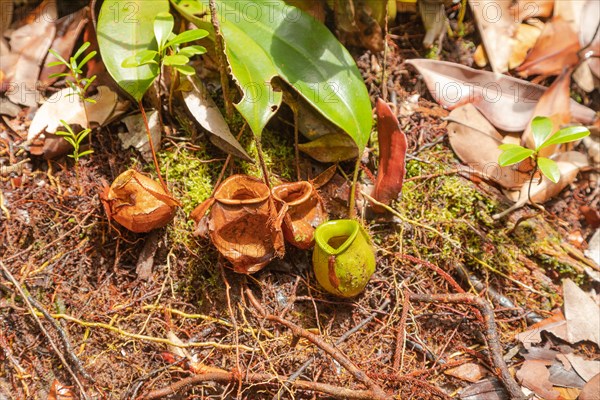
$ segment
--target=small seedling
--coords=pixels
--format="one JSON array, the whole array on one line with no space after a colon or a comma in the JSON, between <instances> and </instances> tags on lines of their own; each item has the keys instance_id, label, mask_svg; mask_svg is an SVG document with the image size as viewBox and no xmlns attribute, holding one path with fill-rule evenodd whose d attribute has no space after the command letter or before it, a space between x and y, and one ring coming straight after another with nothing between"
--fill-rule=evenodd
<instances>
[{"instance_id":1,"label":"small seedling","mask_svg":"<svg viewBox=\"0 0 600 400\"><path fill-rule=\"evenodd\" d=\"M196 73L192 66L187 65L193 56L206 53L206 48L198 45L193 45L180 48L181 44L190 42L201 39L208 36L208 31L201 29L196 29L185 31L177 35L173 34L174 18L170 13L159 13L154 20L154 34L157 42L158 50L143 50L123 60L122 67L129 68L135 68L143 65L154 64L162 66L170 66L179 72L185 75L192 75Z\"/></svg>"},{"instance_id":2,"label":"small seedling","mask_svg":"<svg viewBox=\"0 0 600 400\"><path fill-rule=\"evenodd\" d=\"M46 65L49 67L64 65L68 70L68 72L55 73L48 77L53 78L62 77L66 78L66 83L74 92L68 95L77 95L82 102L95 103L94 99L86 97L87 90L97 77L95 75L89 78L82 76L83 73L82 68L97 54L96 50L89 53L80 61L77 60L90 45L90 42L84 42L74 55L70 58L68 62L59 54L55 50L51 49L49 51L57 60Z\"/></svg>"},{"instance_id":3,"label":"small seedling","mask_svg":"<svg viewBox=\"0 0 600 400\"><path fill-rule=\"evenodd\" d=\"M80 152L80 147L83 140L88 136L91 131L90 129L84 129L77 133L75 133L68 123L64 120L60 120L61 124L64 126L67 131L57 131L55 135L62 136L73 148L73 153L68 155L69 157L73 158L77 166L80 157L81 158L94 152L91 149Z\"/></svg>"},{"instance_id":4,"label":"small seedling","mask_svg":"<svg viewBox=\"0 0 600 400\"><path fill-rule=\"evenodd\" d=\"M543 149L549 146L573 142L589 135L590 131L586 128L582 126L575 126L563 128L552 135L552 129L553 125L551 119L544 117L535 117L531 125L535 147L535 149L530 149L514 144L503 144L498 147L502 150L497 162L502 166L507 166L519 163L528 158L532 159L534 167L532 174L532 178L538 170L552 182L557 183L560 178L560 171L556 162L549 158L539 156L539 152Z\"/></svg>"}]
</instances>

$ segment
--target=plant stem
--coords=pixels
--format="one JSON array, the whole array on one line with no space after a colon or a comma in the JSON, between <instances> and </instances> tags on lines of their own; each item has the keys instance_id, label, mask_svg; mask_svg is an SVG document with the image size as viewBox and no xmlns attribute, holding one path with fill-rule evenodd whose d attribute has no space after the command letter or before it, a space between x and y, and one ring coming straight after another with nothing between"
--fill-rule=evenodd
<instances>
[{"instance_id":1,"label":"plant stem","mask_svg":"<svg viewBox=\"0 0 600 400\"><path fill-rule=\"evenodd\" d=\"M354 219L356 215L355 208L355 201L356 187L358 179L358 175L360 167L361 160L359 155L356 162L353 177L350 193L349 206L349 218Z\"/></svg>"},{"instance_id":2,"label":"plant stem","mask_svg":"<svg viewBox=\"0 0 600 400\"><path fill-rule=\"evenodd\" d=\"M263 178L266 184L270 189L271 187L268 170L263 156L262 147L260 140L255 134L254 138L257 150L258 156L262 171L263 175Z\"/></svg>"},{"instance_id":3,"label":"plant stem","mask_svg":"<svg viewBox=\"0 0 600 400\"><path fill-rule=\"evenodd\" d=\"M295 158L295 164L296 169L297 179L299 181L301 180L300 167L300 160L298 144L299 137L298 116L298 108L297 104L292 104L290 101L290 108L292 109L294 120L294 136Z\"/></svg>"},{"instance_id":4,"label":"plant stem","mask_svg":"<svg viewBox=\"0 0 600 400\"><path fill-rule=\"evenodd\" d=\"M164 190L168 193L168 189L166 184L161 174L155 150L147 117L141 100L139 100L138 105L143 118L146 130L148 141L151 151L153 158L154 165L159 179L162 186Z\"/></svg>"},{"instance_id":5,"label":"plant stem","mask_svg":"<svg viewBox=\"0 0 600 400\"><path fill-rule=\"evenodd\" d=\"M534 168L531 174L529 183L528 188L527 194L529 202L532 206L542 211L545 211L545 209L532 200L531 195L531 189L534 178L535 180L535 175L537 172L539 168L538 169L537 154L534 159L533 157ZM540 179L544 179L541 176Z\"/></svg>"},{"instance_id":6,"label":"plant stem","mask_svg":"<svg viewBox=\"0 0 600 400\"><path fill-rule=\"evenodd\" d=\"M209 0L209 5L211 16L211 20L215 33L215 43L217 59L220 73L220 77L227 119L230 119L233 115L233 108L229 90L229 83L227 69L227 63L225 55L225 46L222 34L221 35L220 27L217 15L215 0Z\"/></svg>"}]
</instances>

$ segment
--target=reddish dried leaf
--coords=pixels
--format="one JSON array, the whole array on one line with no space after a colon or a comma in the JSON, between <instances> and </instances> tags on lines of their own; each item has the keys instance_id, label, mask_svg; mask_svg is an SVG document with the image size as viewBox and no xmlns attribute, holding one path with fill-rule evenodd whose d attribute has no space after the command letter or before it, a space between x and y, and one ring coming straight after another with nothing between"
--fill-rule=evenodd
<instances>
[{"instance_id":1,"label":"reddish dried leaf","mask_svg":"<svg viewBox=\"0 0 600 400\"><path fill-rule=\"evenodd\" d=\"M405 135L400 128L398 120L389 106L386 102L379 98L376 103L377 125L379 148L379 167L377 172L377 176L372 196L381 203L388 204L397 198L402 189L405 173L405 160L407 148L407 140ZM378 213L384 213L385 208L373 205L373 210Z\"/></svg>"},{"instance_id":2,"label":"reddish dried leaf","mask_svg":"<svg viewBox=\"0 0 600 400\"><path fill-rule=\"evenodd\" d=\"M559 393L553 390L553 385L549 380L550 374L544 363L545 362L527 360L523 364L520 370L515 375L521 384L534 392L542 398L548 400L559 400Z\"/></svg>"},{"instance_id":3,"label":"reddish dried leaf","mask_svg":"<svg viewBox=\"0 0 600 400\"><path fill-rule=\"evenodd\" d=\"M541 85L537 85L527 81L487 71L476 70L459 64L449 62L421 59L407 60L406 63L414 66L421 73L428 88L435 100L443 106L452 109L471 102L496 128L511 132L521 132L525 130L534 114L536 104L547 89ZM571 100L570 105L573 120L587 125L592 124L595 119L595 112L591 109Z\"/></svg>"},{"instance_id":4,"label":"reddish dried leaf","mask_svg":"<svg viewBox=\"0 0 600 400\"><path fill-rule=\"evenodd\" d=\"M164 226L170 222L174 216L176 207L180 205L178 201L165 191L159 183L133 170L127 170L116 178L110 187L102 196L102 200L110 218L115 220L128 229L134 232L141 233L147 232Z\"/></svg>"},{"instance_id":5,"label":"reddish dried leaf","mask_svg":"<svg viewBox=\"0 0 600 400\"><path fill-rule=\"evenodd\" d=\"M558 75L564 70L562 69L571 67L577 64L579 60L577 53L580 48L579 39L577 35L571 28L568 22L559 17L554 17L552 21L546 24L534 47L528 55L525 61L517 70L522 76L526 77L530 75Z\"/></svg>"},{"instance_id":6,"label":"reddish dried leaf","mask_svg":"<svg viewBox=\"0 0 600 400\"><path fill-rule=\"evenodd\" d=\"M47 399L48 400L75 400L78 398L75 393L71 388L73 387L64 385L56 379L53 380Z\"/></svg>"},{"instance_id":7,"label":"reddish dried leaf","mask_svg":"<svg viewBox=\"0 0 600 400\"><path fill-rule=\"evenodd\" d=\"M579 396L579 400L600 400L600 372L587 382Z\"/></svg>"}]
</instances>

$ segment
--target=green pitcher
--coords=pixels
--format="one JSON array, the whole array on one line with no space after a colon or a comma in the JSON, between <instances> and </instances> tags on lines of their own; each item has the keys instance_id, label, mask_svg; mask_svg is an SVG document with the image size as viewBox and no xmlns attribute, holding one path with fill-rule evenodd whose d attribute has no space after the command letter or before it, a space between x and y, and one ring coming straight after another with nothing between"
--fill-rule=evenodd
<instances>
[{"instance_id":1,"label":"green pitcher","mask_svg":"<svg viewBox=\"0 0 600 400\"><path fill-rule=\"evenodd\" d=\"M312 260L316 277L321 286L330 293L344 297L352 297L361 293L368 282L375 269L375 254L368 235L364 229L356 220L335 220L323 223L316 228L315 235L315 246Z\"/></svg>"}]
</instances>

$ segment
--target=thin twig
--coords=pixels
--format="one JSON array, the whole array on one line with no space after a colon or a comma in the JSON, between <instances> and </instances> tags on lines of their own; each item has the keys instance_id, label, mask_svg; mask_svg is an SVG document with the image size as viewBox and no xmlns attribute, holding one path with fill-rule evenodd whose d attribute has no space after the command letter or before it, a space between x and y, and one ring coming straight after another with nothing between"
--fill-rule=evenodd
<instances>
[{"instance_id":1,"label":"thin twig","mask_svg":"<svg viewBox=\"0 0 600 400\"><path fill-rule=\"evenodd\" d=\"M419 302L436 303L466 304L473 306L478 309L482 316L485 324L485 337L491 354L491 358L494 364L496 374L500 377L504 385L508 391L512 400L524 400L526 397L519 386L510 373L506 364L503 358L503 354L496 328L493 311L487 302L481 298L467 293L430 295L431 294L417 294L411 293L409 297L411 301Z\"/></svg>"},{"instance_id":2,"label":"thin twig","mask_svg":"<svg viewBox=\"0 0 600 400\"><path fill-rule=\"evenodd\" d=\"M6 278L12 283L25 303L30 312L30 313L35 320L43 334L45 335L50 345L77 385L84 399L88 399L85 389L83 385L66 360L47 330L44 327L28 297L19 283L9 271L2 261L0 261L0 265Z\"/></svg>"},{"instance_id":3,"label":"thin twig","mask_svg":"<svg viewBox=\"0 0 600 400\"><path fill-rule=\"evenodd\" d=\"M147 117L141 99L138 104L145 126L148 141L153 158L154 165L159 179L162 186L165 192L169 193L168 188L164 180L160 171L159 164L157 158L155 149L151 135L151 133ZM160 113L160 110L156 111Z\"/></svg>"},{"instance_id":4,"label":"thin twig","mask_svg":"<svg viewBox=\"0 0 600 400\"><path fill-rule=\"evenodd\" d=\"M388 399L389 397L381 387L377 384L362 371L342 352L330 344L324 341L321 337L306 330L292 322L278 316L267 313L255 297L251 290L247 287L246 294L250 301L259 313L266 319L284 326L291 330L294 336L306 339L328 354L353 375L355 379L362 383L370 389L371 395L373 400L380 399Z\"/></svg>"},{"instance_id":5,"label":"thin twig","mask_svg":"<svg viewBox=\"0 0 600 400\"><path fill-rule=\"evenodd\" d=\"M397 335L396 340L395 352L393 362L393 370L399 373L403 369L401 366L401 361L403 361L404 355L406 335L406 321L408 316L409 302L408 292L403 293L403 301L401 317Z\"/></svg>"}]
</instances>

